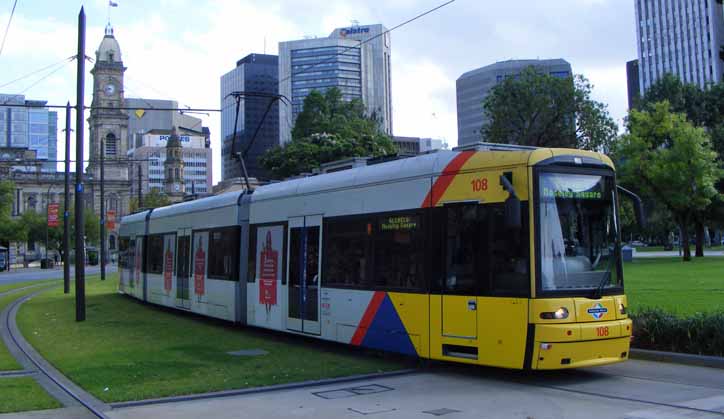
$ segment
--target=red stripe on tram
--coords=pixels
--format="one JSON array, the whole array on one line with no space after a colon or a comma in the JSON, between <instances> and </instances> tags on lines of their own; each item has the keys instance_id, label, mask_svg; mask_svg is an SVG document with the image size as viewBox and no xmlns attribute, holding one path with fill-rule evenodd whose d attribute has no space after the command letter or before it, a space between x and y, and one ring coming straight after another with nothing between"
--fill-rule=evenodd
<instances>
[{"instance_id":1,"label":"red stripe on tram","mask_svg":"<svg viewBox=\"0 0 724 419\"><path fill-rule=\"evenodd\" d=\"M381 291L376 291L373 296L359 324L351 341L351 345L360 346L371 324L385 296L385 292Z\"/></svg>"},{"instance_id":2,"label":"red stripe on tram","mask_svg":"<svg viewBox=\"0 0 724 419\"><path fill-rule=\"evenodd\" d=\"M440 176L439 176L426 196L422 204L422 208L435 207L447 189L454 179L454 175L458 173L466 162L472 157L475 151L465 151L458 154L445 168Z\"/></svg>"}]
</instances>

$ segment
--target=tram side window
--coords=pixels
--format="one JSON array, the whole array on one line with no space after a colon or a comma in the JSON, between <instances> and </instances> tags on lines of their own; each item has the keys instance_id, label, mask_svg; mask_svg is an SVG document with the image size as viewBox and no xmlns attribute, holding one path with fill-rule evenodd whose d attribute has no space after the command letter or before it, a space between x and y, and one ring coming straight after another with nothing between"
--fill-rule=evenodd
<instances>
[{"instance_id":1,"label":"tram side window","mask_svg":"<svg viewBox=\"0 0 724 419\"><path fill-rule=\"evenodd\" d=\"M163 273L163 251L164 243L162 235L152 235L147 238L148 248L147 246L146 269L147 273L159 274Z\"/></svg>"},{"instance_id":2,"label":"tram side window","mask_svg":"<svg viewBox=\"0 0 724 419\"><path fill-rule=\"evenodd\" d=\"M425 247L425 232L423 224L423 217L418 213L402 213L391 215L379 216L374 234L374 263L375 267L374 278L374 286L383 288L415 290L422 289L424 285Z\"/></svg>"},{"instance_id":3,"label":"tram side window","mask_svg":"<svg viewBox=\"0 0 724 419\"><path fill-rule=\"evenodd\" d=\"M518 231L514 232L505 228L505 212L503 203L489 206L489 216L491 220L489 236L490 250L490 261L489 265L490 275L490 290L492 295L520 296L525 297L529 295L530 282L529 277L529 242L530 238L529 231L528 202L521 202L522 228Z\"/></svg>"},{"instance_id":4,"label":"tram side window","mask_svg":"<svg viewBox=\"0 0 724 419\"><path fill-rule=\"evenodd\" d=\"M477 295L481 289L481 277L478 267L485 263L485 255L480 252L482 231L485 224L484 213L477 204L453 205L445 207L445 262L446 270L444 280L446 293L470 295Z\"/></svg>"},{"instance_id":5,"label":"tram side window","mask_svg":"<svg viewBox=\"0 0 724 419\"><path fill-rule=\"evenodd\" d=\"M432 284L434 291L442 290L446 293L464 295L486 295L529 296L529 236L527 203L523 202L521 210L522 216L522 229L515 231L505 228L504 204L471 204L446 206L435 215L435 224L441 225L443 232L435 233L434 237L444 237L443 244L444 265L442 273L436 277L440 279Z\"/></svg>"},{"instance_id":6,"label":"tram side window","mask_svg":"<svg viewBox=\"0 0 724 419\"><path fill-rule=\"evenodd\" d=\"M119 237L119 256L118 260L119 268L128 269L129 267L128 261L129 253L128 255L129 247L129 237Z\"/></svg>"},{"instance_id":7,"label":"tram side window","mask_svg":"<svg viewBox=\"0 0 724 419\"><path fill-rule=\"evenodd\" d=\"M208 277L211 279L229 280L234 281L238 280L239 231L239 227L227 227L225 228L214 229L209 231L208 271Z\"/></svg>"},{"instance_id":8,"label":"tram side window","mask_svg":"<svg viewBox=\"0 0 724 419\"><path fill-rule=\"evenodd\" d=\"M324 286L335 287L369 288L368 284L371 272L371 237L373 225L368 217L363 218L349 218L326 221L324 227L324 236L323 275Z\"/></svg>"}]
</instances>

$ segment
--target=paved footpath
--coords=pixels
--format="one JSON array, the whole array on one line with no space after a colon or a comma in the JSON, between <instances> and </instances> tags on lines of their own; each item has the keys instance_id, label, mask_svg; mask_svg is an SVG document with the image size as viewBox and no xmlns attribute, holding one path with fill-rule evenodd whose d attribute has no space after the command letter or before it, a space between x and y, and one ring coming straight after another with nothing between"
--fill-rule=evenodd
<instances>
[{"instance_id":1,"label":"paved footpath","mask_svg":"<svg viewBox=\"0 0 724 419\"><path fill-rule=\"evenodd\" d=\"M225 418L360 418L366 416L377 418L432 418L442 416L446 418L520 418L524 419L583 418L672 419L677 418L724 419L724 370L631 360L623 364L589 369L535 374L485 368L438 365L420 373L342 384L230 397L113 409L105 413L111 418L195 418L202 417Z\"/></svg>"},{"instance_id":2,"label":"paved footpath","mask_svg":"<svg viewBox=\"0 0 724 419\"><path fill-rule=\"evenodd\" d=\"M681 257L678 251L658 251L646 252L638 251L634 254L634 258L649 258L672 257ZM704 250L704 257L724 257L724 251L716 250ZM692 257L694 257L694 251L692 248Z\"/></svg>"}]
</instances>

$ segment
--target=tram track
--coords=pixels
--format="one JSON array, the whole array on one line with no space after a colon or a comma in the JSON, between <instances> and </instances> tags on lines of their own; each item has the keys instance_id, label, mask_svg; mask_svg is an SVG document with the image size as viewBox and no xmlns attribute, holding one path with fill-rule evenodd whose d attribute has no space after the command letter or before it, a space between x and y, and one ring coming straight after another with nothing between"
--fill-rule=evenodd
<instances>
[{"instance_id":1,"label":"tram track","mask_svg":"<svg viewBox=\"0 0 724 419\"><path fill-rule=\"evenodd\" d=\"M17 357L18 351L26 359L39 374L39 378L43 377L50 381L44 383L36 379L40 385L44 387L48 393L62 404L67 405L67 397L75 401L95 417L103 419L109 419L96 405L103 405L98 401L94 400L91 396L80 389L56 370L36 352L32 348L21 335L15 321L18 309L24 302L38 294L56 286L52 285L13 301L3 312L4 316L4 324L8 339L4 339L6 344L13 344L11 352ZM18 359L21 364L28 364L22 360ZM65 396L59 398L59 393ZM41 285L24 288L39 287Z\"/></svg>"},{"instance_id":2,"label":"tram track","mask_svg":"<svg viewBox=\"0 0 724 419\"><path fill-rule=\"evenodd\" d=\"M657 377L644 377L637 375L616 373L616 371L603 371L595 369L565 370L546 372L541 371L525 372L483 367L477 371L461 369L459 365L436 364L424 369L420 372L446 375L450 373L512 383L529 387L605 399L629 402L659 408L667 408L714 415L724 418L724 411L692 406L687 404L709 397L697 399L677 401L654 400L653 398L639 395L628 396L579 388L572 388L572 386L580 386L597 382L602 388L621 387L620 383L610 382L603 382L603 380L634 380L648 384L643 386L656 384L694 388L724 395L724 386L696 384L690 382L665 379ZM554 380L557 383L546 383Z\"/></svg>"},{"instance_id":3,"label":"tram track","mask_svg":"<svg viewBox=\"0 0 724 419\"><path fill-rule=\"evenodd\" d=\"M552 385L539 385L534 387L543 388L570 393L622 401L644 404L659 407L664 407L682 410L718 415L724 418L724 412L700 408L673 403L654 401L631 397L620 396L573 389L569 388Z\"/></svg>"},{"instance_id":4,"label":"tram track","mask_svg":"<svg viewBox=\"0 0 724 419\"><path fill-rule=\"evenodd\" d=\"M696 400L686 400L678 402L659 401L641 397L620 395L582 389L571 388L567 385L548 384L540 382L546 378L541 377L537 377L533 380L525 380L518 378L511 380L516 383L530 386L568 393L635 403L657 407L668 408L715 415L724 417L724 412L717 410L702 408L687 405L685 404L693 402ZM651 377L644 377L633 375L602 371L592 370L578 370L571 373L576 374L587 374L592 377L601 376L611 379L626 379L658 384L692 387L720 392L724 392L722 387L708 385L694 384L682 381L677 381ZM577 386L583 380L583 376L576 380ZM563 374L567 373L562 371Z\"/></svg>"}]
</instances>

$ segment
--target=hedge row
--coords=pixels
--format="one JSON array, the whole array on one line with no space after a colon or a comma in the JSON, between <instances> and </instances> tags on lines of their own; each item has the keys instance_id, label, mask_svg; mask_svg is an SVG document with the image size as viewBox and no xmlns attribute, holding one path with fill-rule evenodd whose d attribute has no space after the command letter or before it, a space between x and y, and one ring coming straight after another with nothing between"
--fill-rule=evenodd
<instances>
[{"instance_id":1,"label":"hedge row","mask_svg":"<svg viewBox=\"0 0 724 419\"><path fill-rule=\"evenodd\" d=\"M630 315L633 321L634 340L631 345L637 348L705 355L724 356L724 312L697 313L688 317L678 317L658 308L651 308L639 311Z\"/></svg>"}]
</instances>

